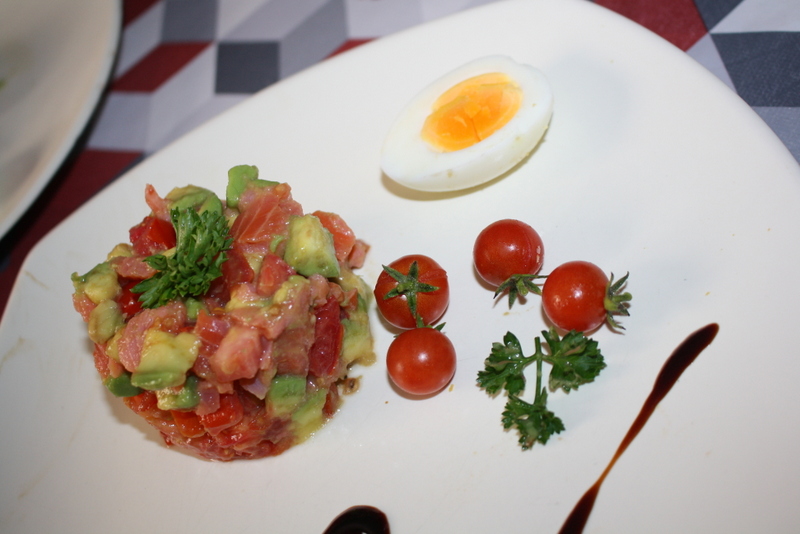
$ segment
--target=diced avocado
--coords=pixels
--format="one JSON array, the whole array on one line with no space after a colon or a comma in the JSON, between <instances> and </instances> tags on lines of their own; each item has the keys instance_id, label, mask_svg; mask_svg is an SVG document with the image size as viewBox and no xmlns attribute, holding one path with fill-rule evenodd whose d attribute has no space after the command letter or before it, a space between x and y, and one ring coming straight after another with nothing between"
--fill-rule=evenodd
<instances>
[{"instance_id":1,"label":"diced avocado","mask_svg":"<svg viewBox=\"0 0 800 534\"><path fill-rule=\"evenodd\" d=\"M376 361L376 357L367 313L355 312L342 321L344 328L344 332L341 357L346 366L356 362L363 365L370 365Z\"/></svg>"},{"instance_id":2,"label":"diced avocado","mask_svg":"<svg viewBox=\"0 0 800 534\"><path fill-rule=\"evenodd\" d=\"M172 387L166 388L156 391L157 401L158 408L162 410L187 410L193 408L199 404L200 400L200 396L197 390L199 380L196 376L192 375L187 377L185 382L182 387Z\"/></svg>"},{"instance_id":3,"label":"diced avocado","mask_svg":"<svg viewBox=\"0 0 800 534\"><path fill-rule=\"evenodd\" d=\"M185 299L185 303L187 310L187 315L188 319L192 321L196 321L198 313L202 310L207 310L206 306L204 302L195 298L189 297Z\"/></svg>"},{"instance_id":4,"label":"diced avocado","mask_svg":"<svg viewBox=\"0 0 800 534\"><path fill-rule=\"evenodd\" d=\"M73 285L77 293L84 293L93 303L98 304L105 300L113 299L118 295L121 289L118 280L116 272L109 263L105 262L99 264L83 276L73 273L72 278Z\"/></svg>"},{"instance_id":5,"label":"diced avocado","mask_svg":"<svg viewBox=\"0 0 800 534\"><path fill-rule=\"evenodd\" d=\"M112 394L118 397L131 397L142 393L142 389L133 385L131 382L131 375L127 373L124 373L117 377L109 377L103 383Z\"/></svg>"},{"instance_id":6,"label":"diced avocado","mask_svg":"<svg viewBox=\"0 0 800 534\"><path fill-rule=\"evenodd\" d=\"M257 166L245 165L240 165L232 168L228 171L228 183L226 189L226 202L229 207L234 208L238 208L239 199L242 193L250 184L260 187L272 186L279 184L276 182L258 179L259 172Z\"/></svg>"},{"instance_id":7,"label":"diced avocado","mask_svg":"<svg viewBox=\"0 0 800 534\"><path fill-rule=\"evenodd\" d=\"M333 237L316 216L308 214L303 216L290 218L284 260L299 273L305 276L320 274L326 278L339 277L340 269L335 253Z\"/></svg>"},{"instance_id":8,"label":"diced avocado","mask_svg":"<svg viewBox=\"0 0 800 534\"><path fill-rule=\"evenodd\" d=\"M271 298L272 304L281 304L285 302L291 302L295 299L297 294L302 292L310 283L307 278L300 275L291 275L287 280L280 285Z\"/></svg>"},{"instance_id":9,"label":"diced avocado","mask_svg":"<svg viewBox=\"0 0 800 534\"><path fill-rule=\"evenodd\" d=\"M135 255L132 245L125 243L119 243L111 250L107 256L107 260L110 260L116 257L131 257Z\"/></svg>"},{"instance_id":10,"label":"diced avocado","mask_svg":"<svg viewBox=\"0 0 800 534\"><path fill-rule=\"evenodd\" d=\"M305 440L318 429L322 426L325 421L323 414L323 409L325 405L327 394L327 389L321 389L313 393L307 401L295 411L292 417L295 433L299 441Z\"/></svg>"},{"instance_id":11,"label":"diced avocado","mask_svg":"<svg viewBox=\"0 0 800 534\"><path fill-rule=\"evenodd\" d=\"M376 361L368 313L369 303L372 297L372 293L362 278L348 269L343 269L337 281L345 291L355 288L358 292L358 304L356 309L349 312L348 317L342 320L344 332L342 351L342 358L347 366L357 361L363 365L370 365Z\"/></svg>"},{"instance_id":12,"label":"diced avocado","mask_svg":"<svg viewBox=\"0 0 800 534\"><path fill-rule=\"evenodd\" d=\"M295 375L278 375L272 379L268 393L267 400L272 406L276 416L286 415L290 414L294 409L302 403L305 397L306 385L306 377Z\"/></svg>"},{"instance_id":13,"label":"diced avocado","mask_svg":"<svg viewBox=\"0 0 800 534\"><path fill-rule=\"evenodd\" d=\"M208 211L222 213L223 209L222 202L216 194L209 190L195 185L189 185L181 188L174 188L165 198L169 203L170 209L175 209L184 210L188 208L196 208L199 212Z\"/></svg>"},{"instance_id":14,"label":"diced avocado","mask_svg":"<svg viewBox=\"0 0 800 534\"><path fill-rule=\"evenodd\" d=\"M124 326L122 328L118 329L116 333L110 338L106 344L105 351L108 357L114 360L119 362L119 354L118 343L125 329Z\"/></svg>"},{"instance_id":15,"label":"diced avocado","mask_svg":"<svg viewBox=\"0 0 800 534\"><path fill-rule=\"evenodd\" d=\"M91 340L96 343L106 343L124 324L124 317L116 301L112 300L104 300L97 305L90 313L88 321L88 333Z\"/></svg>"},{"instance_id":16,"label":"diced avocado","mask_svg":"<svg viewBox=\"0 0 800 534\"><path fill-rule=\"evenodd\" d=\"M230 299L225 306L225 310L229 312L236 309L251 307L265 307L270 303L270 299L260 296L245 285L238 286L235 286L231 292Z\"/></svg>"},{"instance_id":17,"label":"diced avocado","mask_svg":"<svg viewBox=\"0 0 800 534\"><path fill-rule=\"evenodd\" d=\"M175 335L156 329L152 328L146 331L140 364L132 375L132 384L147 390L158 390L182 385L186 379L186 373L192 366L198 355L199 349L201 343L198 337L189 332L183 332Z\"/></svg>"}]
</instances>

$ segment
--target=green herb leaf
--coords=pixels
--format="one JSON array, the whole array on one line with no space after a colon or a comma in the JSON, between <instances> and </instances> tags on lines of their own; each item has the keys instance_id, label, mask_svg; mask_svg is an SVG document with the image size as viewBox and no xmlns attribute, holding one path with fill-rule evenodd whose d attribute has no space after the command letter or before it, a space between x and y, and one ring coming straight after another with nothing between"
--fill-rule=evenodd
<instances>
[{"instance_id":1,"label":"green herb leaf","mask_svg":"<svg viewBox=\"0 0 800 534\"><path fill-rule=\"evenodd\" d=\"M531 448L537 441L542 444L546 444L550 437L554 434L562 432L565 428L562 420L546 407L547 401L547 389L541 388L532 404L522 400L515 396L510 396L502 414L502 420L504 428L509 429L516 426L520 434L519 443L524 451Z\"/></svg>"},{"instance_id":2,"label":"green herb leaf","mask_svg":"<svg viewBox=\"0 0 800 534\"><path fill-rule=\"evenodd\" d=\"M549 376L549 390L554 391L560 388L569 393L571 389L576 389L581 385L592 382L606 366L597 342L584 336L581 332L571 331L560 340L554 328L548 332L543 330L542 334L549 348L550 356L543 359L553 366Z\"/></svg>"},{"instance_id":3,"label":"green herb leaf","mask_svg":"<svg viewBox=\"0 0 800 534\"><path fill-rule=\"evenodd\" d=\"M478 372L478 385L492 396L504 388L509 396L502 415L502 422L505 429L516 428L520 434L519 442L524 450L531 448L535 442L546 443L553 434L564 430L564 424L553 412L547 409L548 391L542 385L544 361L552 365L548 386L550 391L561 389L567 392L595 379L605 365L598 343L573 330L560 339L556 329L541 332L548 349L548 355L543 352L541 338L535 337L535 352L530 356L525 357L519 341L513 333L507 331L502 343L493 343L490 355L485 361L485 368ZM525 388L524 368L536 362L536 375L535 398L531 404L519 398Z\"/></svg>"},{"instance_id":4,"label":"green herb leaf","mask_svg":"<svg viewBox=\"0 0 800 534\"><path fill-rule=\"evenodd\" d=\"M478 385L489 393L493 395L504 389L511 395L517 395L525 389L525 379L523 375L524 370L531 362L535 361L536 357L525 357L518 339L513 333L507 332L503 339L503 343L493 343L491 354L485 361L485 369L478 372Z\"/></svg>"},{"instance_id":5,"label":"green herb leaf","mask_svg":"<svg viewBox=\"0 0 800 534\"><path fill-rule=\"evenodd\" d=\"M211 282L222 275L221 266L226 259L225 251L229 248L232 242L226 220L221 213L209 210L198 213L192 207L182 210L172 209L171 214L172 223L176 232L176 246L172 254L156 254L144 259L151 267L158 271L154 276L139 283L131 291L142 294L139 299L145 308L154 308L164 305L173 300L201 296L209 290Z\"/></svg>"}]
</instances>

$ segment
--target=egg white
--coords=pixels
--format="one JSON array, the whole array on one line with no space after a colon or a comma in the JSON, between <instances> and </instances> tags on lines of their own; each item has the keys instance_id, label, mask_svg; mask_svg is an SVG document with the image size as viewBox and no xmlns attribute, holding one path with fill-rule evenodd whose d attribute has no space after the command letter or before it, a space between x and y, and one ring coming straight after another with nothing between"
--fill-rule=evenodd
<instances>
[{"instance_id":1,"label":"egg white","mask_svg":"<svg viewBox=\"0 0 800 534\"><path fill-rule=\"evenodd\" d=\"M553 112L553 93L543 72L531 66L518 63L506 56L494 55L474 60L444 75L422 90L404 109L391 127L383 145L381 156L381 168L387 176L406 187L429 192L455 191L479 185L495 178L515 166L531 152L547 130ZM471 77L494 72L504 73L521 87L523 95L519 110L504 126L485 139L467 148L450 152L438 152L422 139L421 134L425 120L432 111L432 107L437 98L453 86Z\"/></svg>"}]
</instances>

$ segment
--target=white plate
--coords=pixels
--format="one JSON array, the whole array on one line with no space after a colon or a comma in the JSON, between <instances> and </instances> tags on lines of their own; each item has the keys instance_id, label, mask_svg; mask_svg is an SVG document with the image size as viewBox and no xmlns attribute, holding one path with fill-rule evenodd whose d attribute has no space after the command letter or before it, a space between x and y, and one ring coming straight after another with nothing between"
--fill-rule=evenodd
<instances>
[{"instance_id":1,"label":"white plate","mask_svg":"<svg viewBox=\"0 0 800 534\"><path fill-rule=\"evenodd\" d=\"M92 114L107 82L117 48L121 17L121 0L0 0L0 238L7 232L32 203L52 177L67 156Z\"/></svg>"},{"instance_id":2,"label":"white plate","mask_svg":"<svg viewBox=\"0 0 800 534\"><path fill-rule=\"evenodd\" d=\"M593 4L577 0L524 0L496 3L390 37L331 60L272 87L143 162L76 213L39 244L26 262L0 331L0 530L7 532L321 532L334 516L353 504L370 504L385 510L395 532L556 532L580 496L602 471L633 420L668 354L692 331L714 321L722 327L717 339L690 367L607 478L586 532L792 532L800 523L798 442L800 438L800 367L795 340L800 264L800 172L793 158L767 126L728 88L680 51L636 25ZM382 361L363 371L362 388L315 438L275 459L210 464L164 448L157 435L105 392L94 370L83 323L71 307L69 273L89 270L148 211L142 197L145 184L153 182L161 193L190 181L223 192L229 166L256 163L265 177L288 181L305 209L337 211L372 247L363 275L372 284L382 264L409 252L433 255L449 272L453 295L445 326L460 355L453 389L421 402L401 397L389 386ZM534 337L545 327L536 297L510 311L476 280L471 263L472 240L487 223L505 217L523 218L537 228L546 242L545 272L566 260L586 259L620 275L629 269L633 304L625 336L601 329L596 335L609 365L597 381L569 395L551 394L550 406L563 420L567 429L544 446L521 452L515 434L501 430L502 398L490 399L474 382L491 345L511 329L531 351ZM552 126L535 154L514 172L478 190L454 195L425 195L403 190L381 176L378 165L381 141L395 115L416 91L449 69L489 53L504 53L546 72L557 96ZM374 316L378 352L384 353L393 335Z\"/></svg>"}]
</instances>

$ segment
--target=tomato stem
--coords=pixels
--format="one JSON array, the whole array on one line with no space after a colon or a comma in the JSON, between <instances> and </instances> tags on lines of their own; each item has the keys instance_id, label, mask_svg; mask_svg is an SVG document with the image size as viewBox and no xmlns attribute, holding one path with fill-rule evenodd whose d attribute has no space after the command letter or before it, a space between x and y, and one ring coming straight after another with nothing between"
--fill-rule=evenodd
<instances>
[{"instance_id":1,"label":"tomato stem","mask_svg":"<svg viewBox=\"0 0 800 534\"><path fill-rule=\"evenodd\" d=\"M541 349L541 342L538 336L535 339L535 352L533 356L536 358L536 386L535 390L534 405L541 395L543 374L543 353Z\"/></svg>"},{"instance_id":2,"label":"tomato stem","mask_svg":"<svg viewBox=\"0 0 800 534\"><path fill-rule=\"evenodd\" d=\"M609 324L612 328L625 330L625 328L615 320L614 315L630 316L628 309L633 296L628 292L621 292L627 281L629 273L624 276L615 282L613 273L611 273L604 300L604 306L606 310L607 320Z\"/></svg>"},{"instance_id":3,"label":"tomato stem","mask_svg":"<svg viewBox=\"0 0 800 534\"><path fill-rule=\"evenodd\" d=\"M543 294L541 288L534 280L546 278L546 275L520 274L515 274L510 277L499 286L497 288L494 295L495 298L506 291L508 292L509 304L510 309L518 298L525 297L529 293L533 293L539 295Z\"/></svg>"},{"instance_id":4,"label":"tomato stem","mask_svg":"<svg viewBox=\"0 0 800 534\"><path fill-rule=\"evenodd\" d=\"M384 295L384 300L399 296L405 296L410 312L416 323L416 327L420 328L426 326L417 309L417 294L423 292L432 292L438 290L439 287L419 281L419 267L417 262L413 261L409 267L409 273L406 275L395 269L384 265L383 268L397 283L396 287Z\"/></svg>"}]
</instances>

